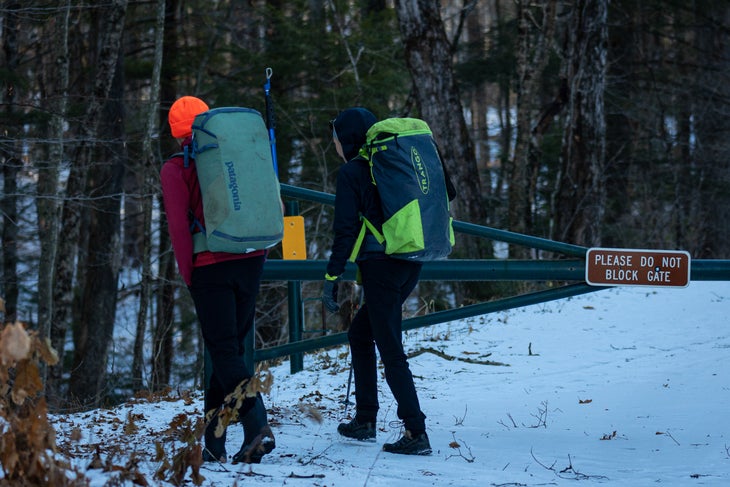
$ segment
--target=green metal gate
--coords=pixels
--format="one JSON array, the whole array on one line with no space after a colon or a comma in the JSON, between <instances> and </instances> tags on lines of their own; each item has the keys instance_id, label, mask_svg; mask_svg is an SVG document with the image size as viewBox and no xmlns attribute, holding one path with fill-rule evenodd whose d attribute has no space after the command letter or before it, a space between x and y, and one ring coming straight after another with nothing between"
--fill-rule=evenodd
<instances>
[{"instance_id":1,"label":"green metal gate","mask_svg":"<svg viewBox=\"0 0 730 487\"><path fill-rule=\"evenodd\" d=\"M588 248L463 222L455 221L453 226L455 232L523 246L564 255L570 258L557 260L512 260L508 259L474 260L456 259L424 263L420 280L479 281L576 281L576 283L554 288L409 318L403 321L403 329L408 330L459 319L575 296L607 288L588 285L585 281L586 264L585 257ZM302 354L314 350L347 343L347 333L343 332L310 339L302 339L304 327L301 281L321 281L326 271L327 260L271 260L265 263L263 279L273 281L287 281L289 288L289 343L265 349L255 350L249 359L260 361L290 355L291 371L296 372L302 369ZM730 260L692 260L690 280L721 281L730 280ZM281 195L292 199L334 205L335 195L281 184ZM356 268L349 263L344 275L345 279L354 280ZM297 210L297 205L290 202L286 205L290 213Z\"/></svg>"}]
</instances>

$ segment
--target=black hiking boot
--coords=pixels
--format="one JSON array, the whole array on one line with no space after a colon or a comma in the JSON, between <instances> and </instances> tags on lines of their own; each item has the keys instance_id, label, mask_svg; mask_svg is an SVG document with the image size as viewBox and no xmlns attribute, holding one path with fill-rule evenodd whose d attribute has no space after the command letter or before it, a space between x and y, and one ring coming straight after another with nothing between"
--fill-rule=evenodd
<instances>
[{"instance_id":1,"label":"black hiking boot","mask_svg":"<svg viewBox=\"0 0 730 487\"><path fill-rule=\"evenodd\" d=\"M249 443L243 445L239 451L232 458L232 464L241 463L256 464L260 463L263 456L270 453L275 447L275 441L273 433L270 427L267 425L262 427L259 434Z\"/></svg>"},{"instance_id":2,"label":"black hiking boot","mask_svg":"<svg viewBox=\"0 0 730 487\"><path fill-rule=\"evenodd\" d=\"M227 454L225 448L221 453L217 454L212 453L208 447L204 447L202 454L203 462L212 462L225 463L227 458Z\"/></svg>"},{"instance_id":3,"label":"black hiking boot","mask_svg":"<svg viewBox=\"0 0 730 487\"><path fill-rule=\"evenodd\" d=\"M260 463L263 456L271 452L275 447L275 442L273 434L268 424L267 413L261 394L257 392L257 397L254 407L247 413L241 419L244 431L244 440L243 445L237 454L233 458L233 463L243 462L244 463Z\"/></svg>"},{"instance_id":4,"label":"black hiking boot","mask_svg":"<svg viewBox=\"0 0 730 487\"><path fill-rule=\"evenodd\" d=\"M225 448L226 438L226 430L223 431L222 436L218 437L214 434L218 424L218 416L216 415L212 421L207 425L204 436L204 446L202 456L204 462L217 462L224 463L227 457L227 453Z\"/></svg>"},{"instance_id":5,"label":"black hiking boot","mask_svg":"<svg viewBox=\"0 0 730 487\"><path fill-rule=\"evenodd\" d=\"M342 423L338 425L337 430L340 435L358 440L374 440L376 435L375 425L374 422L360 422L356 418L348 423Z\"/></svg>"},{"instance_id":6,"label":"black hiking boot","mask_svg":"<svg viewBox=\"0 0 730 487\"><path fill-rule=\"evenodd\" d=\"M406 430L404 434L399 440L394 443L385 443L383 446L383 450L390 453L413 455L430 455L432 451L428 437L425 432L414 436L409 430Z\"/></svg>"}]
</instances>

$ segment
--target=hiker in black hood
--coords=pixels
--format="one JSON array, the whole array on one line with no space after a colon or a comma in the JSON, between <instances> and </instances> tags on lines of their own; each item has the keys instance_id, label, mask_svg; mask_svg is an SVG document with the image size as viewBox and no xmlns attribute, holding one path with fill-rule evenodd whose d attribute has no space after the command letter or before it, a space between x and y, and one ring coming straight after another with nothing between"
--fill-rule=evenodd
<instances>
[{"instance_id":1,"label":"hiker in black hood","mask_svg":"<svg viewBox=\"0 0 730 487\"><path fill-rule=\"evenodd\" d=\"M420 262L391 258L386 255L383 247L368 230L357 255L351 255L362 227L361 214L378 228L382 228L383 215L377 190L372 181L368 162L357 153L365 143L367 130L378 121L371 112L363 108L350 108L340 113L331 124L337 154L346 162L340 168L337 181L334 224L334 239L325 277L323 300L329 312L336 312L340 308L337 302L338 280L344 271L347 258L356 259L365 297L364 302L353 319L348 332L355 383L356 413L352 421L338 425L338 432L345 437L361 440L375 439L378 408L376 346L384 366L386 380L398 404L397 414L404 424L405 432L397 442L384 444L383 449L392 453L426 455L432 453L425 427L425 416L421 410L413 379L402 344L402 305L417 284L422 266Z\"/></svg>"},{"instance_id":2,"label":"hiker in black hood","mask_svg":"<svg viewBox=\"0 0 730 487\"><path fill-rule=\"evenodd\" d=\"M361 224L359 216L361 213L378 226L382 226L383 216L377 191L371 182L369 164L364 158L358 156L359 149L365 144L365 133L378 120L371 112L363 108L350 108L340 113L336 119L331 122L332 131L338 135L334 140L338 153L346 162L340 167L337 182L335 212L333 228L335 234L328 272L331 276L340 276L344 271L345 265L352 251L359 233ZM365 238L359 258L364 259L375 257L384 257L384 247L369 233Z\"/></svg>"},{"instance_id":3,"label":"hiker in black hood","mask_svg":"<svg viewBox=\"0 0 730 487\"><path fill-rule=\"evenodd\" d=\"M364 108L350 108L340 113L337 118L332 121L332 127L342 148L344 159L348 161L356 157L360 148L365 144L365 138L367 131L378 120L371 112Z\"/></svg>"}]
</instances>

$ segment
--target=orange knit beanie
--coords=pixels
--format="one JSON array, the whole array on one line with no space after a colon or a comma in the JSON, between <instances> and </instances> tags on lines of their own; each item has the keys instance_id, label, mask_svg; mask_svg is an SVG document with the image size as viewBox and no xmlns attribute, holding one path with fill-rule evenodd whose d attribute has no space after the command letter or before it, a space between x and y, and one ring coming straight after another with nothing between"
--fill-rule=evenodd
<instances>
[{"instance_id":1,"label":"orange knit beanie","mask_svg":"<svg viewBox=\"0 0 730 487\"><path fill-rule=\"evenodd\" d=\"M176 138L183 138L192 134L192 126L195 116L208 110L209 108L207 104L198 98L191 96L183 96L174 102L169 111L168 118L172 136Z\"/></svg>"}]
</instances>

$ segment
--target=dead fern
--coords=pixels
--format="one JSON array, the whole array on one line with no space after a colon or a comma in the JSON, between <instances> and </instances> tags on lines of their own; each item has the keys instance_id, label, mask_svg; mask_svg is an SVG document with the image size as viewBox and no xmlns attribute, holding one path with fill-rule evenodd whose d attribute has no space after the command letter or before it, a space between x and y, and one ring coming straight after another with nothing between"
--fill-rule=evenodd
<instances>
[{"instance_id":1,"label":"dead fern","mask_svg":"<svg viewBox=\"0 0 730 487\"><path fill-rule=\"evenodd\" d=\"M66 486L85 486L90 483L83 474L70 467L70 462L58 458L55 431L48 420L46 401L42 394L43 388L39 367L41 360L49 365L56 365L58 358L48 341L40 340L35 331L28 332L21 322L6 324L0 333L0 445L0 462L5 475L0 481L0 485Z\"/></svg>"}]
</instances>

